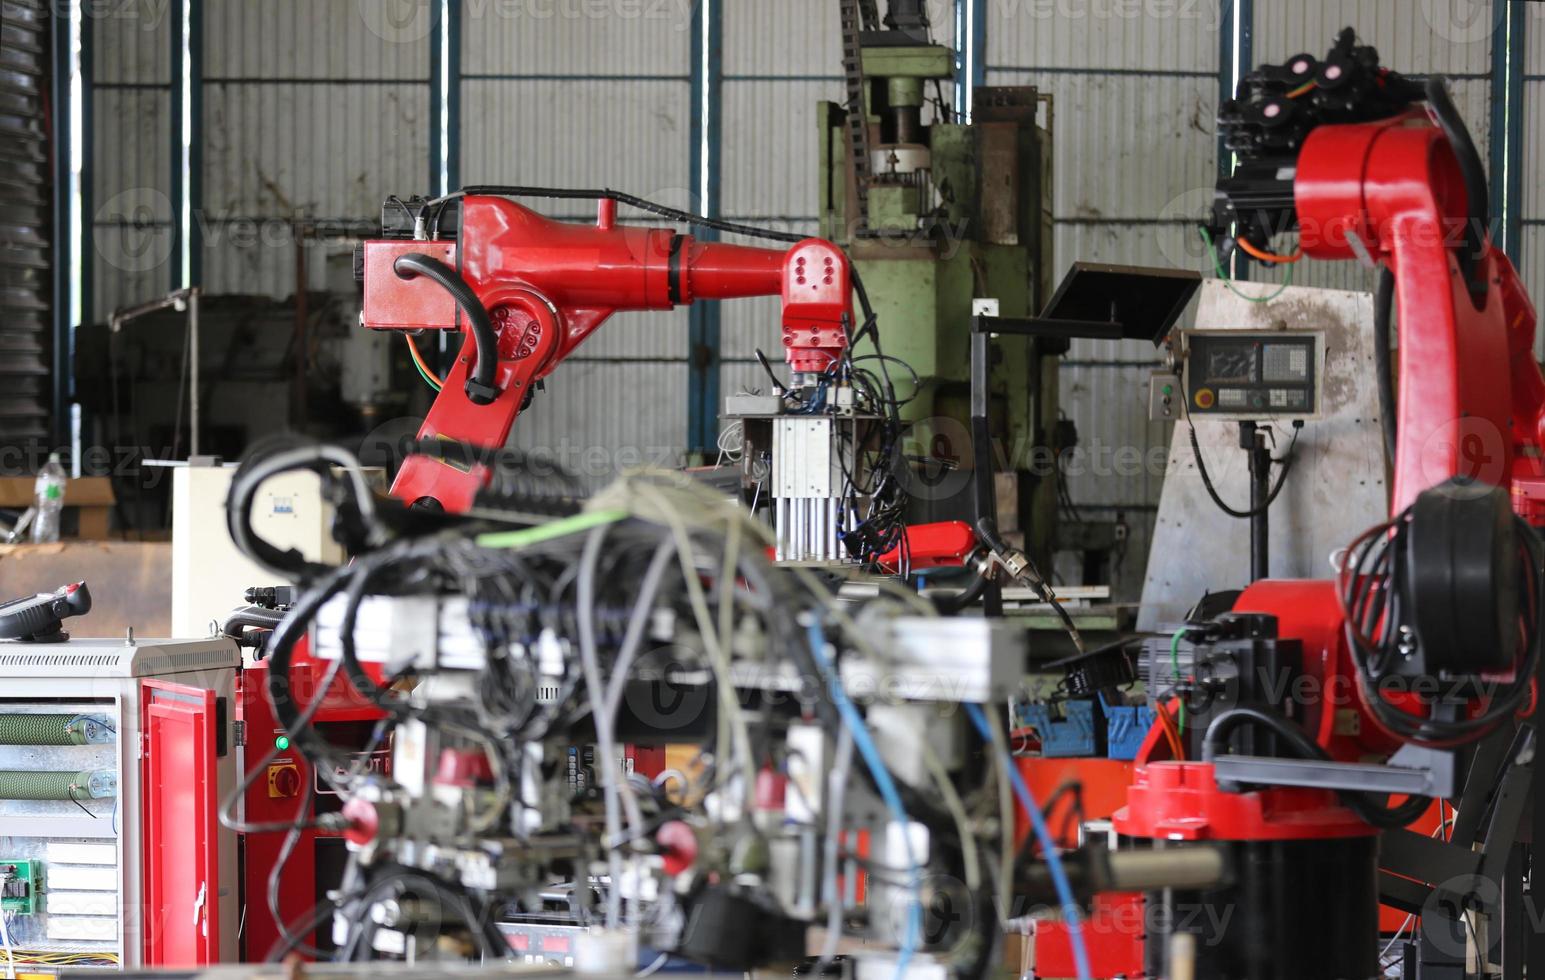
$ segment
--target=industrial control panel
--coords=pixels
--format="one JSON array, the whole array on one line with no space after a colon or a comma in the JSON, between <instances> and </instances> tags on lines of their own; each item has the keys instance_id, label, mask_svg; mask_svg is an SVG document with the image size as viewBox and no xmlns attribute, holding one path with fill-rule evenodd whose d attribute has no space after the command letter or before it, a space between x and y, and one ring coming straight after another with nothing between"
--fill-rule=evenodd
<instances>
[{"instance_id":1,"label":"industrial control panel","mask_svg":"<svg viewBox=\"0 0 1545 980\"><path fill-rule=\"evenodd\" d=\"M1181 333L1185 414L1222 420L1311 419L1320 415L1324 353L1323 334L1313 331L1188 330Z\"/></svg>"}]
</instances>

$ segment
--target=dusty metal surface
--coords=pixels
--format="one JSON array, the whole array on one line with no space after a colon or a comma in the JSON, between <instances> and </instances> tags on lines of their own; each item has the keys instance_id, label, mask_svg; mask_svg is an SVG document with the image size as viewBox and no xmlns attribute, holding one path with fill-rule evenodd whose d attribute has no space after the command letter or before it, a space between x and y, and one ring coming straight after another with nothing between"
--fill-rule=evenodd
<instances>
[{"instance_id":1,"label":"dusty metal surface","mask_svg":"<svg viewBox=\"0 0 1545 980\"><path fill-rule=\"evenodd\" d=\"M77 636L106 637L122 636L131 625L139 637L168 637L171 619L172 549L169 542L128 542L70 541L52 544L0 546L0 601L57 589L68 582L86 580L92 592L93 608L87 615L68 621L66 628Z\"/></svg>"},{"instance_id":2,"label":"dusty metal surface","mask_svg":"<svg viewBox=\"0 0 1545 980\"><path fill-rule=\"evenodd\" d=\"M1295 448L1296 460L1281 494L1270 511L1270 565L1273 578L1329 578L1333 554L1384 516L1387 508L1387 479L1373 371L1372 297L1368 294L1292 286L1269 304L1250 303L1232 294L1217 280L1205 282L1196 323L1199 329L1324 330L1326 348L1322 419L1306 423ZM1197 468L1185 421L1174 427L1137 627L1153 630L1174 622L1206 592L1244 587L1249 581L1249 522L1220 512L1207 494ZM1245 453L1238 448L1238 425L1232 422L1204 420L1195 423L1204 463L1221 498L1237 509L1248 510L1249 492ZM1285 423L1276 423L1277 456L1286 450L1293 430ZM1264 296L1276 287L1246 284L1240 289Z\"/></svg>"}]
</instances>

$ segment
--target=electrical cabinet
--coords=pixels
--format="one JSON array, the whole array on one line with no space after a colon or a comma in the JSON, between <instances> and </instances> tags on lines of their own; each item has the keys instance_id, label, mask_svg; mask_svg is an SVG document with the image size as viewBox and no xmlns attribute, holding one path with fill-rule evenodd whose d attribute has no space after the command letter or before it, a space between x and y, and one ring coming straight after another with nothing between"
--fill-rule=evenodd
<instances>
[{"instance_id":1,"label":"electrical cabinet","mask_svg":"<svg viewBox=\"0 0 1545 980\"><path fill-rule=\"evenodd\" d=\"M12 958L19 972L150 966L191 967L235 958L238 901L235 839L217 820L221 800L234 789L236 776L232 702L240 651L230 640L130 640L75 639L58 643L0 643L0 903L6 927L0 935L0 969Z\"/></svg>"}]
</instances>

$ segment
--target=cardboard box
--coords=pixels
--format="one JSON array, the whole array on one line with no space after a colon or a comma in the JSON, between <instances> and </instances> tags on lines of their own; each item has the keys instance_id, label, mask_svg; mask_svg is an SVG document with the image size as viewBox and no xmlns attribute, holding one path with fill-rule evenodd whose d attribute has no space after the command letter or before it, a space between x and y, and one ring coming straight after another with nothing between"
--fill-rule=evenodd
<instances>
[{"instance_id":1,"label":"cardboard box","mask_svg":"<svg viewBox=\"0 0 1545 980\"><path fill-rule=\"evenodd\" d=\"M67 511L74 510L78 528L74 537L89 540L105 540L111 537L111 514L117 502L109 477L94 476L67 480L64 502ZM0 508L22 511L34 504L35 477L0 477Z\"/></svg>"}]
</instances>

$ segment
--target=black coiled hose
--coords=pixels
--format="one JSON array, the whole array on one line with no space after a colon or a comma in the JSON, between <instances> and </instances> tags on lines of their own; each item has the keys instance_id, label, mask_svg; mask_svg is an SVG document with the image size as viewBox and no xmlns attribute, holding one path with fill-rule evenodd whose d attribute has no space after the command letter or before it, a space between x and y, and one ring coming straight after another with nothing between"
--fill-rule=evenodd
<instances>
[{"instance_id":1,"label":"black coiled hose","mask_svg":"<svg viewBox=\"0 0 1545 980\"><path fill-rule=\"evenodd\" d=\"M486 405L493 402L499 394L496 384L498 357L497 335L487 311L470 286L460 274L444 262L422 253L406 253L396 259L392 267L400 278L407 279L422 276L433 280L451 295L465 314L474 336L476 347L476 362L469 373L464 390L469 400L478 405Z\"/></svg>"}]
</instances>

